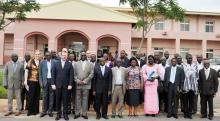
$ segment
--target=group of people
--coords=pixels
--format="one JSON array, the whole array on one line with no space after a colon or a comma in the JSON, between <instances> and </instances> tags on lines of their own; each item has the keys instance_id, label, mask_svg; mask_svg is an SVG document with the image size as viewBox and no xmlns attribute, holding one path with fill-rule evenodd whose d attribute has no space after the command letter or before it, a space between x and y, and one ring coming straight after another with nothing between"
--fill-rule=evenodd
<instances>
[{"instance_id":1,"label":"group of people","mask_svg":"<svg viewBox=\"0 0 220 121\"><path fill-rule=\"evenodd\" d=\"M11 54L11 60L5 65L4 76L4 86L8 91L8 111L5 116L13 115L13 97L16 96L17 106L15 115L19 116L24 108L28 110L27 116L39 114L39 101L42 88L42 110L40 117L48 115L52 118L54 109L57 112L55 120L59 120L63 116L64 120L69 120L68 114L73 113L75 119L81 118L88 119L87 111L93 105L96 115L96 119L104 118L108 120L108 105L110 101L112 105L112 118L123 118L123 113L125 102L129 107L129 117L138 117L138 106L144 102L144 112L146 116L155 116L161 112L167 112L167 118L173 117L178 118L179 107L184 114L184 118L192 119L192 115L197 112L198 96L200 94L201 102L201 118L206 118L213 119L213 100L218 90L218 79L220 72L211 68L208 60L199 55L197 57L197 62L194 63L191 54L186 54L186 63L182 62L182 57L177 53L171 59L168 51L164 52L164 57L160 57L158 53L146 57L142 57L139 53L129 59L123 49L120 53L120 56L113 60L108 58L108 54L103 54L103 57L97 59L95 54L88 55L84 50L80 54L80 59L78 60L74 53L68 53L67 49L63 48L58 57L55 51L45 52L43 59L39 50L36 50L33 57L28 53L25 54L23 62L18 62L18 54ZM24 106L24 101L26 97L26 106ZM207 102L208 106L209 111L207 111ZM118 112L116 110L117 106Z\"/></svg>"}]
</instances>

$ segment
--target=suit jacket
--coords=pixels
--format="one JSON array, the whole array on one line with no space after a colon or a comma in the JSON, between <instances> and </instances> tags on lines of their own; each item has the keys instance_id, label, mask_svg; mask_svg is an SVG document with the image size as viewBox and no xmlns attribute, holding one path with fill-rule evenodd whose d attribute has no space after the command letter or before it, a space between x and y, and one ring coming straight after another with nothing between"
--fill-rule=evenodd
<instances>
[{"instance_id":1,"label":"suit jacket","mask_svg":"<svg viewBox=\"0 0 220 121\"><path fill-rule=\"evenodd\" d=\"M126 56L125 58L122 62L121 66L127 68L130 66L130 63L128 58Z\"/></svg>"},{"instance_id":2,"label":"suit jacket","mask_svg":"<svg viewBox=\"0 0 220 121\"><path fill-rule=\"evenodd\" d=\"M210 72L208 78L209 79L206 79L205 72L204 68L200 70L199 73L199 77L198 86L200 93L200 94L205 95L212 95L218 91L218 79L216 71L214 69L210 68Z\"/></svg>"},{"instance_id":3,"label":"suit jacket","mask_svg":"<svg viewBox=\"0 0 220 121\"><path fill-rule=\"evenodd\" d=\"M91 88L93 92L94 87L93 89L95 78L94 80L94 75L93 78L91 80ZM96 61L94 65L91 61L91 65L92 63L94 70L98 65L99 67L99 63Z\"/></svg>"},{"instance_id":4,"label":"suit jacket","mask_svg":"<svg viewBox=\"0 0 220 121\"><path fill-rule=\"evenodd\" d=\"M110 68L106 66L105 65L104 77L102 74L101 68L100 66L96 66L94 69L94 74L93 91L97 93L105 93L109 91L111 91L112 87L112 72Z\"/></svg>"},{"instance_id":5,"label":"suit jacket","mask_svg":"<svg viewBox=\"0 0 220 121\"><path fill-rule=\"evenodd\" d=\"M76 83L76 88L79 89L91 89L91 80L93 77L94 72L94 68L93 64L90 63L92 62L86 61L85 69L83 71L82 65L82 61L79 61L75 63L74 68L74 79ZM80 80L81 81L85 81L86 84L82 85L79 85Z\"/></svg>"},{"instance_id":6,"label":"suit jacket","mask_svg":"<svg viewBox=\"0 0 220 121\"><path fill-rule=\"evenodd\" d=\"M57 88L67 88L69 84L70 85L72 86L73 81L74 77L74 72L73 68L72 63L71 63L68 61L65 62L64 67L63 69L62 66L60 59L59 61L55 62L55 63L52 67L52 74L51 72L52 76L51 83L53 85L55 84Z\"/></svg>"},{"instance_id":7,"label":"suit jacket","mask_svg":"<svg viewBox=\"0 0 220 121\"><path fill-rule=\"evenodd\" d=\"M118 68L122 71L121 75L122 73L121 77L123 85L123 92L125 95L126 89L126 85L128 73L127 75L127 69L123 67ZM117 70L118 67L113 67L112 70L112 94L114 91L114 86L116 82Z\"/></svg>"},{"instance_id":8,"label":"suit jacket","mask_svg":"<svg viewBox=\"0 0 220 121\"><path fill-rule=\"evenodd\" d=\"M47 81L48 68L47 64L47 60L43 60L40 64L39 75L39 82L41 86L45 87L47 84L47 83L51 83L50 84L52 83ZM52 68L55 64L55 60L53 60L51 59L51 70L50 71L53 72L51 71L52 69ZM52 77L52 74L51 75Z\"/></svg>"},{"instance_id":9,"label":"suit jacket","mask_svg":"<svg viewBox=\"0 0 220 121\"><path fill-rule=\"evenodd\" d=\"M17 64L15 72L14 73L13 63L15 62L11 61L9 62L5 65L4 74L4 81L3 85L8 87L9 89L13 87L17 89L18 89L22 88L24 73L24 67L22 63L18 61L16 62Z\"/></svg>"},{"instance_id":10,"label":"suit jacket","mask_svg":"<svg viewBox=\"0 0 220 121\"><path fill-rule=\"evenodd\" d=\"M183 88L183 84L185 79L185 74L182 68L176 66L176 72L175 79L174 83L175 87L179 87L179 89L182 89ZM166 68L165 71L164 80L167 86L168 86L168 84L170 81L171 70L171 66L170 66Z\"/></svg>"}]
</instances>

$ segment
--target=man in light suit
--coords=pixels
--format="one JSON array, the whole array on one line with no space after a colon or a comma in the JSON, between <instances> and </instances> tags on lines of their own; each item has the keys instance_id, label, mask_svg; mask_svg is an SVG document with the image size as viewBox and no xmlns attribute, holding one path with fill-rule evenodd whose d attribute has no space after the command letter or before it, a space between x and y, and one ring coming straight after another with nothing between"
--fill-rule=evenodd
<instances>
[{"instance_id":1,"label":"man in light suit","mask_svg":"<svg viewBox=\"0 0 220 121\"><path fill-rule=\"evenodd\" d=\"M177 119L178 118L177 113L177 96L181 89L183 84L182 84L184 80L184 76L185 77L183 69L179 67L176 65L177 61L174 57L171 61L172 65L172 66L166 68L165 70L164 83L165 81L166 88L168 92L168 113L167 117L169 118L173 116L173 117Z\"/></svg>"},{"instance_id":2,"label":"man in light suit","mask_svg":"<svg viewBox=\"0 0 220 121\"><path fill-rule=\"evenodd\" d=\"M55 120L59 120L61 117L61 115L63 111L63 117L65 120L69 120L68 113L68 90L69 92L72 88L73 78L74 75L72 63L70 63L67 59L68 53L66 48L63 48L61 54L61 60L57 61L52 68L52 74L51 85L53 90L55 90L56 94L56 105L57 115L55 119ZM63 105L63 109L62 112L61 111L61 104Z\"/></svg>"},{"instance_id":3,"label":"man in light suit","mask_svg":"<svg viewBox=\"0 0 220 121\"><path fill-rule=\"evenodd\" d=\"M54 67L55 62L56 61L51 59L51 54L50 52L46 52L45 55L45 60L42 61L40 65L39 74L39 78L40 86L42 87L43 91L43 101L42 112L40 116L41 117L43 117L48 113L49 116L52 117L53 117L52 111L53 111L54 96L54 92L51 87L51 77L52 79L51 72L53 65Z\"/></svg>"},{"instance_id":4,"label":"man in light suit","mask_svg":"<svg viewBox=\"0 0 220 121\"><path fill-rule=\"evenodd\" d=\"M11 57L11 61L9 62L5 65L4 74L4 81L3 85L5 89L8 89L8 113L4 115L7 116L8 116L12 114L13 112L13 97L16 96L17 107L17 111L15 115L15 116L19 116L21 113L22 104L21 101L21 91L23 83L24 67L18 60L18 55L16 54L12 54Z\"/></svg>"},{"instance_id":5,"label":"man in light suit","mask_svg":"<svg viewBox=\"0 0 220 121\"><path fill-rule=\"evenodd\" d=\"M89 89L91 89L91 80L93 77L94 70L93 69L93 64L86 60L86 54L85 52L81 52L81 60L75 63L74 68L74 77L76 84L76 102L75 111L75 115L74 119L76 119L80 117L81 113L82 113L82 118L87 119L88 119L87 113L88 109L88 103ZM81 111L82 109L82 112Z\"/></svg>"},{"instance_id":6,"label":"man in light suit","mask_svg":"<svg viewBox=\"0 0 220 121\"><path fill-rule=\"evenodd\" d=\"M127 69L126 68L121 66L122 62L122 60L121 59L117 59L116 62L116 67L112 68L112 118L115 118L116 114L116 104L118 100L119 109L118 116L119 118L123 118L122 115L122 114L124 107L124 97L126 90L127 71Z\"/></svg>"},{"instance_id":7,"label":"man in light suit","mask_svg":"<svg viewBox=\"0 0 220 121\"><path fill-rule=\"evenodd\" d=\"M213 120L214 113L213 112L213 98L215 97L218 90L218 84L219 84L218 80L217 73L214 69L210 68L210 64L208 60L204 60L204 68L199 71L199 77L198 86L200 94L201 100L201 118L207 118L207 102L208 104L209 114L208 116L209 120Z\"/></svg>"},{"instance_id":8,"label":"man in light suit","mask_svg":"<svg viewBox=\"0 0 220 121\"><path fill-rule=\"evenodd\" d=\"M105 60L106 59L102 58L100 60L100 65L95 67L94 70L94 75L93 90L93 94L95 97L95 107L96 115L97 115L96 119L100 119L101 117L105 119L108 119L107 113L108 109L108 98L111 93L112 83L112 73L111 68L105 65ZM100 112L100 108L102 108L102 112Z\"/></svg>"}]
</instances>

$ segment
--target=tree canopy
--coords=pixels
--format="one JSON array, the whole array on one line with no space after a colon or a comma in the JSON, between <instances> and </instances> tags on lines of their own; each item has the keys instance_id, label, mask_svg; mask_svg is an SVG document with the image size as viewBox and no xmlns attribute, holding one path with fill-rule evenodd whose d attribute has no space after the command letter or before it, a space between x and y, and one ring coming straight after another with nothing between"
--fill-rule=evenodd
<instances>
[{"instance_id":1,"label":"tree canopy","mask_svg":"<svg viewBox=\"0 0 220 121\"><path fill-rule=\"evenodd\" d=\"M22 21L26 19L26 14L27 12L31 12L32 10L37 11L41 8L40 7L39 3L36 3L35 0L24 0L24 2L21 1L23 0L0 0L0 30L2 30L11 23L17 20L20 21ZM10 17L6 17L8 16L10 15Z\"/></svg>"}]
</instances>

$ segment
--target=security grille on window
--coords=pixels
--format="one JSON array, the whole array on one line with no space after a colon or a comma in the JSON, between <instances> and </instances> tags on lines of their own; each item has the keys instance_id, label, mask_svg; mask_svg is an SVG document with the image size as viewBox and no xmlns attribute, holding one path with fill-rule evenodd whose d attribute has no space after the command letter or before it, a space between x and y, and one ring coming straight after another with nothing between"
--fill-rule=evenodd
<instances>
[{"instance_id":1,"label":"security grille on window","mask_svg":"<svg viewBox=\"0 0 220 121\"><path fill-rule=\"evenodd\" d=\"M154 53L158 52L160 57L163 57L164 53L164 49L162 48L154 48Z\"/></svg>"},{"instance_id":2,"label":"security grille on window","mask_svg":"<svg viewBox=\"0 0 220 121\"><path fill-rule=\"evenodd\" d=\"M164 23L165 25L164 21L157 21L159 22L155 23L155 30L164 30Z\"/></svg>"},{"instance_id":3,"label":"security grille on window","mask_svg":"<svg viewBox=\"0 0 220 121\"><path fill-rule=\"evenodd\" d=\"M180 54L183 60L187 59L186 58L186 56L189 52L189 48L181 48L180 50Z\"/></svg>"},{"instance_id":4,"label":"security grille on window","mask_svg":"<svg viewBox=\"0 0 220 121\"><path fill-rule=\"evenodd\" d=\"M212 21L206 21L205 26L205 32L214 32L214 22Z\"/></svg>"},{"instance_id":5,"label":"security grille on window","mask_svg":"<svg viewBox=\"0 0 220 121\"><path fill-rule=\"evenodd\" d=\"M213 49L207 49L206 52L206 58L211 59L213 58L214 54L214 53Z\"/></svg>"},{"instance_id":6,"label":"security grille on window","mask_svg":"<svg viewBox=\"0 0 220 121\"><path fill-rule=\"evenodd\" d=\"M184 21L180 23L180 31L189 31L190 29L190 24L189 20L184 20Z\"/></svg>"}]
</instances>

